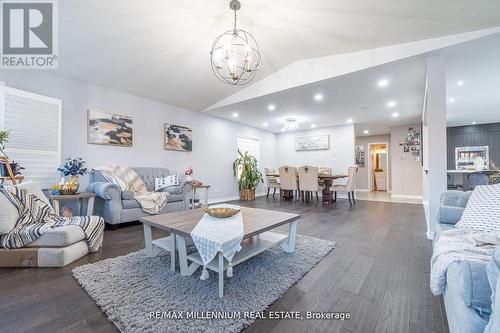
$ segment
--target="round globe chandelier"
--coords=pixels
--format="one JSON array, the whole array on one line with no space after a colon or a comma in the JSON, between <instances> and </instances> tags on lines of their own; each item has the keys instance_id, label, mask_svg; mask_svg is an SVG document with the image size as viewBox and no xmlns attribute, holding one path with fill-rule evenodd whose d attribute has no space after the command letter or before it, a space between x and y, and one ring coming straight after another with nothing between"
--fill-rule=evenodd
<instances>
[{"instance_id":1,"label":"round globe chandelier","mask_svg":"<svg viewBox=\"0 0 500 333\"><path fill-rule=\"evenodd\" d=\"M213 71L217 78L223 82L232 85L243 85L249 83L255 76L259 66L261 59L258 45L254 37L246 31L236 27L237 19L237 12L241 7L239 0L232 0L229 5L230 9L234 11L234 26L232 30L229 30L215 39L210 53L211 65Z\"/></svg>"}]
</instances>

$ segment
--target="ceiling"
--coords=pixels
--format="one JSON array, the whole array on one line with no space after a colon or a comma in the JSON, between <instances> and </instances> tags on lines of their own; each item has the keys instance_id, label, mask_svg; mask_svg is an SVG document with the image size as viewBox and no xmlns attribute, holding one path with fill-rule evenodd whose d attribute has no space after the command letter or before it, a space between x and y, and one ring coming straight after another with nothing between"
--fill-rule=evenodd
<instances>
[{"instance_id":1,"label":"ceiling","mask_svg":"<svg viewBox=\"0 0 500 333\"><path fill-rule=\"evenodd\" d=\"M298 130L309 129L313 126L319 128L347 124L350 118L355 125L357 135L374 135L390 133L390 127L394 126L420 123L425 87L426 59L430 53L420 55L337 77L305 85L207 111L209 114L278 133L282 130L287 118L295 118L299 124ZM448 126L456 126L500 121L500 52L500 34L497 34L431 52L433 54L445 54L447 63L447 110ZM384 79L388 82L387 87L378 87L378 81ZM313 96L319 93L324 97L321 101L316 101ZM388 107L390 101L395 102L396 106ZM274 104L274 111L267 107ZM234 113L238 114L237 118L232 117ZM463 84L457 85L460 80ZM397 112L397 117L392 116Z\"/></svg>"},{"instance_id":2,"label":"ceiling","mask_svg":"<svg viewBox=\"0 0 500 333\"><path fill-rule=\"evenodd\" d=\"M140 2L136 0L59 0L59 64L58 75L141 96L193 110L201 110L235 93L239 88L226 85L218 81L210 71L209 54L212 40L232 26L232 14L228 7L228 0L150 0ZM468 0L386 0L379 2L368 0L353 1L337 0L272 0L242 0L242 8L239 14L239 27L250 31L258 41L264 57L256 81L298 60L337 54L481 29L500 25L500 1L472 2Z\"/></svg>"}]
</instances>

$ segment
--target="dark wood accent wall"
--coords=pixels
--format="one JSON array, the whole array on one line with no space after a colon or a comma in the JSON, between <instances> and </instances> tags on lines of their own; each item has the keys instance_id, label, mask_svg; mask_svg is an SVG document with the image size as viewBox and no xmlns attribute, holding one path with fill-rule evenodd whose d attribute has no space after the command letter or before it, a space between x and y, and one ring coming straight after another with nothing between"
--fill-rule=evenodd
<instances>
[{"instance_id":1,"label":"dark wood accent wall","mask_svg":"<svg viewBox=\"0 0 500 333\"><path fill-rule=\"evenodd\" d=\"M483 124L463 126L453 127L447 127L447 165L448 169L455 169L455 147L474 146L489 146L489 153L490 161L493 161L498 167L500 164L500 123L492 123L488 124Z\"/></svg>"}]
</instances>

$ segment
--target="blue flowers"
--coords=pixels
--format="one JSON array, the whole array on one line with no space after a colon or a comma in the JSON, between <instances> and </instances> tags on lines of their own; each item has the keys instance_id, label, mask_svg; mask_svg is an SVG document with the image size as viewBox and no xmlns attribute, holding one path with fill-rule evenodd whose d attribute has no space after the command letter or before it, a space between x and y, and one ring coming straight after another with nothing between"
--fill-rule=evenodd
<instances>
[{"instance_id":1,"label":"blue flowers","mask_svg":"<svg viewBox=\"0 0 500 333\"><path fill-rule=\"evenodd\" d=\"M87 173L87 168L85 167L86 161L85 161L81 158L66 158L64 162L64 163L61 164L57 170L58 171L62 172L65 176L75 176L79 175L82 176Z\"/></svg>"}]
</instances>

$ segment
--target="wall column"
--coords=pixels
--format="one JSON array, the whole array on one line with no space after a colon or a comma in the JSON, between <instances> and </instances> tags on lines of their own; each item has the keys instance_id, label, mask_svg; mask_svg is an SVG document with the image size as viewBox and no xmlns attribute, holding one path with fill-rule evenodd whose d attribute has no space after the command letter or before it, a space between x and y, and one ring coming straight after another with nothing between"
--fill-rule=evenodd
<instances>
[{"instance_id":1,"label":"wall column","mask_svg":"<svg viewBox=\"0 0 500 333\"><path fill-rule=\"evenodd\" d=\"M423 118L424 126L423 140L424 138L424 173L423 177L424 201L424 205L426 209L427 231L428 238L433 239L436 225L441 193L447 190L447 167L446 120L446 60L444 54L427 58L426 93Z\"/></svg>"}]
</instances>

